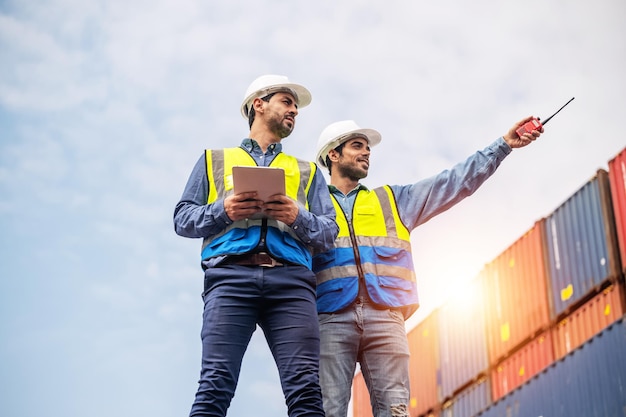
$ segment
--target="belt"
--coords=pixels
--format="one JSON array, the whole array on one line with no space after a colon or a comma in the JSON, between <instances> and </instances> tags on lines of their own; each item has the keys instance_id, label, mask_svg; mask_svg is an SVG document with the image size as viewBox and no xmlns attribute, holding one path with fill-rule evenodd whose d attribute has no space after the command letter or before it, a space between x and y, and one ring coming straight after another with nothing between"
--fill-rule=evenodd
<instances>
[{"instance_id":1,"label":"belt","mask_svg":"<svg viewBox=\"0 0 626 417\"><path fill-rule=\"evenodd\" d=\"M277 260L270 255L266 253L252 253L248 254L235 256L228 256L224 262L224 264L236 265L253 266L269 267L284 266L285 264Z\"/></svg>"}]
</instances>

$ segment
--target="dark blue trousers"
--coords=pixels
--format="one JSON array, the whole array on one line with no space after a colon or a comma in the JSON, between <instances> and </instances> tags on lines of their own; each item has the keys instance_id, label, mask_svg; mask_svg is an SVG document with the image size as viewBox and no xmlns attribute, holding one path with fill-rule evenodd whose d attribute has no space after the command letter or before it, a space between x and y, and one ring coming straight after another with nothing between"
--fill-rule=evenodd
<instances>
[{"instance_id":1,"label":"dark blue trousers","mask_svg":"<svg viewBox=\"0 0 626 417\"><path fill-rule=\"evenodd\" d=\"M203 324L201 335L202 341L202 367L198 390L189 416L225 416L235 391L244 354L257 324L260 326L277 365L289 417L308 416L324 416L318 372L320 339L316 307L315 275L308 269L301 266L280 266L271 268L254 266L226 265L220 267L210 268L205 271L205 282Z\"/></svg>"}]
</instances>

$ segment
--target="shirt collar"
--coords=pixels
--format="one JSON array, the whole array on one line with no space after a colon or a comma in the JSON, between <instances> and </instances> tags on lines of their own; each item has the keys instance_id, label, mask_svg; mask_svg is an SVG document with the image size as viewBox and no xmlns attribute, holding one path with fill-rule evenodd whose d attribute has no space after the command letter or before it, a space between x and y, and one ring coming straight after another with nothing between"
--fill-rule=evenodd
<instances>
[{"instance_id":1,"label":"shirt collar","mask_svg":"<svg viewBox=\"0 0 626 417\"><path fill-rule=\"evenodd\" d=\"M258 144L255 140L250 138L247 138L242 140L241 146L245 149L250 153L257 152L262 154L262 150ZM266 153L273 154L277 154L282 152L282 143L274 143L269 145Z\"/></svg>"},{"instance_id":2,"label":"shirt collar","mask_svg":"<svg viewBox=\"0 0 626 417\"><path fill-rule=\"evenodd\" d=\"M360 183L358 183L356 187L346 194L346 195L350 195L359 191L362 190L368 191L368 188L364 185ZM331 193L339 193L343 195L343 192L340 190L335 186L331 184L328 185L328 186Z\"/></svg>"}]
</instances>

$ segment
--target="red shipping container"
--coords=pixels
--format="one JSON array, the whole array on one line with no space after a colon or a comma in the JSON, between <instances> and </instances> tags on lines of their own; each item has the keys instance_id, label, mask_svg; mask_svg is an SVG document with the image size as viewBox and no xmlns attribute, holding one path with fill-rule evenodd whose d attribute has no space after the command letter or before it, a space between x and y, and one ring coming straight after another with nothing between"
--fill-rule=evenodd
<instances>
[{"instance_id":1,"label":"red shipping container","mask_svg":"<svg viewBox=\"0 0 626 417\"><path fill-rule=\"evenodd\" d=\"M497 365L492 371L492 396L494 402L521 385L545 368L554 362L554 353L552 341L549 330L524 345L517 351Z\"/></svg>"},{"instance_id":2,"label":"red shipping container","mask_svg":"<svg viewBox=\"0 0 626 417\"><path fill-rule=\"evenodd\" d=\"M621 259L622 271L626 273L626 148L619 153L619 154L609 161L609 179L617 234L619 250Z\"/></svg>"},{"instance_id":3,"label":"red shipping container","mask_svg":"<svg viewBox=\"0 0 626 417\"><path fill-rule=\"evenodd\" d=\"M482 270L480 274L485 310L486 333L490 364L495 364L502 358L535 335L549 327L550 317L547 274L544 259L545 250L543 224L546 219L541 219L528 231Z\"/></svg>"},{"instance_id":4,"label":"red shipping container","mask_svg":"<svg viewBox=\"0 0 626 417\"><path fill-rule=\"evenodd\" d=\"M420 416L432 410L438 409L439 398L438 391L438 387L439 357L438 310L437 309L407 333L410 355L409 363L410 369L410 399L409 410L411 416Z\"/></svg>"},{"instance_id":5,"label":"red shipping container","mask_svg":"<svg viewBox=\"0 0 626 417\"><path fill-rule=\"evenodd\" d=\"M369 393L362 374L360 371L355 376L353 380L352 392L353 392L352 396L353 416L356 417L373 417L370 400Z\"/></svg>"},{"instance_id":6,"label":"red shipping container","mask_svg":"<svg viewBox=\"0 0 626 417\"><path fill-rule=\"evenodd\" d=\"M607 288L602 292L571 313L557 324L553 330L553 340L556 359L560 359L608 326L619 319L625 314L624 295L624 288L623 284L614 284Z\"/></svg>"}]
</instances>

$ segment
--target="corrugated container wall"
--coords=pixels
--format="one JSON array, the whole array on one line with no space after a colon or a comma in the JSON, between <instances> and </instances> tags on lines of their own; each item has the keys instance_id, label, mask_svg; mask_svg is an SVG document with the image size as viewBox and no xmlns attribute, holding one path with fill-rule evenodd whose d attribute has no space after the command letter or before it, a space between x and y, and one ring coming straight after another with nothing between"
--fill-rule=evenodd
<instances>
[{"instance_id":1,"label":"corrugated container wall","mask_svg":"<svg viewBox=\"0 0 626 417\"><path fill-rule=\"evenodd\" d=\"M608 164L609 168L609 179L611 191L616 228L620 252L622 271L626 273L626 149L623 149L617 156L610 160Z\"/></svg>"},{"instance_id":2,"label":"corrugated container wall","mask_svg":"<svg viewBox=\"0 0 626 417\"><path fill-rule=\"evenodd\" d=\"M626 404L626 324L625 319L620 319L583 345L552 365L532 379L479 414L482 417L518 417L541 416L549 417L608 416L625 416Z\"/></svg>"},{"instance_id":3,"label":"corrugated container wall","mask_svg":"<svg viewBox=\"0 0 626 417\"><path fill-rule=\"evenodd\" d=\"M449 398L459 389L477 379L489 367L486 342L484 315L484 304L480 281L475 279L465 288L459 296L451 298L439 308L439 348L441 383L440 397L442 401Z\"/></svg>"},{"instance_id":4,"label":"corrugated container wall","mask_svg":"<svg viewBox=\"0 0 626 417\"><path fill-rule=\"evenodd\" d=\"M472 417L482 410L488 407L491 403L491 391L488 377L485 377L478 380L474 383L455 395L456 396L445 404L441 414L444 417Z\"/></svg>"},{"instance_id":5,"label":"corrugated container wall","mask_svg":"<svg viewBox=\"0 0 626 417\"><path fill-rule=\"evenodd\" d=\"M617 283L607 288L567 316L556 325L553 330L553 341L556 359L563 357L599 332L606 327L626 314L624 302L624 287L622 283Z\"/></svg>"},{"instance_id":6,"label":"corrugated container wall","mask_svg":"<svg viewBox=\"0 0 626 417\"><path fill-rule=\"evenodd\" d=\"M491 374L492 398L495 401L521 385L552 363L555 359L552 341L549 330L527 343L523 347L501 362L493 369Z\"/></svg>"},{"instance_id":7,"label":"corrugated container wall","mask_svg":"<svg viewBox=\"0 0 626 417\"><path fill-rule=\"evenodd\" d=\"M547 282L547 276L544 259L543 228L544 219L541 219L528 231L494 260L483 268L480 274L483 287L487 339L490 363L495 364L503 357L549 325L549 314Z\"/></svg>"},{"instance_id":8,"label":"corrugated container wall","mask_svg":"<svg viewBox=\"0 0 626 417\"><path fill-rule=\"evenodd\" d=\"M361 372L358 372L353 379L352 392L352 397L353 417L373 417L369 395L363 376Z\"/></svg>"},{"instance_id":9,"label":"corrugated container wall","mask_svg":"<svg viewBox=\"0 0 626 417\"><path fill-rule=\"evenodd\" d=\"M608 176L606 171L598 170L597 174L546 219L545 227L553 311L553 318L565 314L578 303L591 296L606 282L619 276L620 270L619 260Z\"/></svg>"},{"instance_id":10,"label":"corrugated container wall","mask_svg":"<svg viewBox=\"0 0 626 417\"><path fill-rule=\"evenodd\" d=\"M438 343L439 337L438 332L439 328L438 315L437 309L407 333L410 352L409 367L410 365L410 399L409 410L412 417L423 415L429 411L437 408L439 401L438 391L439 353Z\"/></svg>"}]
</instances>

